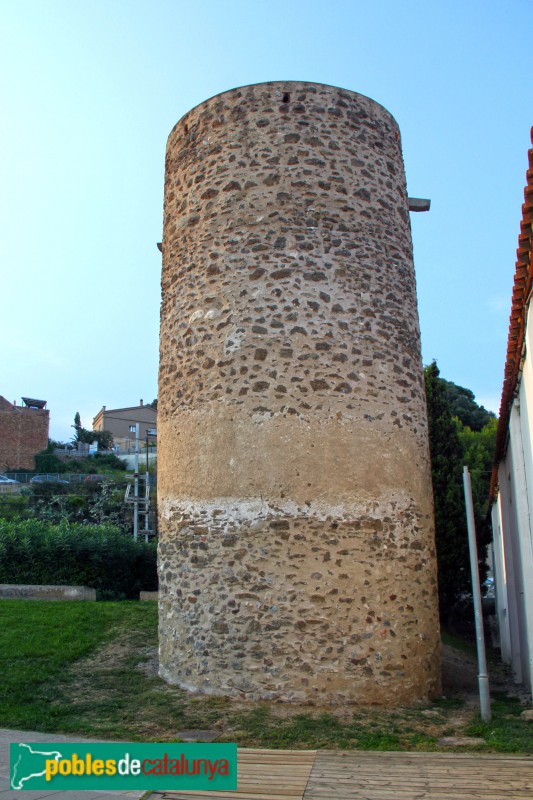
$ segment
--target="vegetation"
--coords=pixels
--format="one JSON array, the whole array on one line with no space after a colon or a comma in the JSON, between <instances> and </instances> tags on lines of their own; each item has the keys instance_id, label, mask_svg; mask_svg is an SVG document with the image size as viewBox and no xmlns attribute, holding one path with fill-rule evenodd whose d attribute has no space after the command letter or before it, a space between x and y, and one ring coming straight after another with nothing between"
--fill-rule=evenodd
<instances>
[{"instance_id":1,"label":"vegetation","mask_svg":"<svg viewBox=\"0 0 533 800\"><path fill-rule=\"evenodd\" d=\"M490 723L483 722L480 716L476 715L466 728L465 732L467 736L483 738L489 747L497 752L510 753L522 751L533 752L533 730L530 734L529 742L524 737L524 722L520 716L523 710L517 698L509 697L501 693L496 693L492 699L492 719ZM526 723L532 728L531 723Z\"/></svg>"},{"instance_id":2,"label":"vegetation","mask_svg":"<svg viewBox=\"0 0 533 800\"><path fill-rule=\"evenodd\" d=\"M27 495L17 494L0 494L0 518L6 521L17 520L22 520L30 518L32 514L29 508L28 499Z\"/></svg>"},{"instance_id":3,"label":"vegetation","mask_svg":"<svg viewBox=\"0 0 533 800\"><path fill-rule=\"evenodd\" d=\"M74 526L81 523L87 526L101 525L117 527L123 534L131 534L133 509L124 502L126 462L120 459L113 453L97 453L84 459L70 458L66 461L58 458L51 451L61 443L50 440L47 449L36 457L38 468L36 472L60 477L54 482L32 482L19 486L17 494L5 493L0 494L0 522L40 521L53 525L69 523ZM81 476L79 480L72 477L69 482L61 479L68 472ZM83 476L96 475L96 480L86 480ZM152 497L152 504L155 509L156 498ZM39 582L39 578L27 582Z\"/></svg>"},{"instance_id":4,"label":"vegetation","mask_svg":"<svg viewBox=\"0 0 533 800\"><path fill-rule=\"evenodd\" d=\"M93 525L71 524L67 520L55 525L43 520L7 521L0 519L0 583L60 585L84 585L95 589L99 598L112 599L138 598L140 590L157 591L156 544L135 541L116 527L107 524Z\"/></svg>"},{"instance_id":5,"label":"vegetation","mask_svg":"<svg viewBox=\"0 0 533 800\"><path fill-rule=\"evenodd\" d=\"M3 676L0 692L0 719L4 725L26 730L53 731L82 731L83 723L79 718L75 700L69 713L67 696L74 693L69 669L73 663L97 650L124 626L131 627L140 638L154 627L153 615L146 615L140 603L33 602L4 600L0 604L0 660ZM110 697L110 707L116 707L116 703ZM68 691L66 684L72 684Z\"/></svg>"},{"instance_id":6,"label":"vegetation","mask_svg":"<svg viewBox=\"0 0 533 800\"><path fill-rule=\"evenodd\" d=\"M35 460L36 467L34 471L37 474L41 473L58 474L66 473L93 474L101 472L111 473L116 472L124 472L127 468L126 462L118 457L114 453L98 452L85 458L61 457L54 454L54 450L63 447L63 443L50 440L47 448L36 455ZM29 472L25 468L13 472Z\"/></svg>"},{"instance_id":7,"label":"vegetation","mask_svg":"<svg viewBox=\"0 0 533 800\"><path fill-rule=\"evenodd\" d=\"M477 537L482 549L482 555L486 550L486 545L491 542L492 533L489 515L489 501L490 483L496 448L497 418L492 416L478 432L463 424L460 420L455 420L462 451L463 463L467 465L471 475L473 500ZM481 570L482 581L485 577L485 570Z\"/></svg>"},{"instance_id":8,"label":"vegetation","mask_svg":"<svg viewBox=\"0 0 533 800\"><path fill-rule=\"evenodd\" d=\"M347 748L381 750L438 750L440 736L475 734L486 742L476 750L524 753L533 753L533 726L518 716L522 709L514 699L498 697L493 707L493 720L489 727L479 722L476 707L460 696L413 708L339 707L335 709L232 701L227 698L194 695L164 683L157 675L157 607L155 603L101 603L31 602L14 600L0 602L0 668L4 677L0 689L0 726L80 735L103 739L115 738L130 741L174 741L182 729L213 729L219 733L218 741L236 741L241 746L284 748Z\"/></svg>"},{"instance_id":9,"label":"vegetation","mask_svg":"<svg viewBox=\"0 0 533 800\"><path fill-rule=\"evenodd\" d=\"M87 470L89 473L93 472L125 471L127 467L126 461L118 457L113 453L108 453L96 452L89 460L89 469Z\"/></svg>"},{"instance_id":10,"label":"vegetation","mask_svg":"<svg viewBox=\"0 0 533 800\"><path fill-rule=\"evenodd\" d=\"M497 421L496 415L478 404L472 391L445 379L441 378L446 397L453 417L457 417L464 426L469 428L473 431L479 432L489 423Z\"/></svg>"},{"instance_id":11,"label":"vegetation","mask_svg":"<svg viewBox=\"0 0 533 800\"><path fill-rule=\"evenodd\" d=\"M470 566L462 474L463 465L468 465L472 480L481 582L486 578L486 547L490 540L490 528L487 518L491 467L494 455L497 420L494 415L475 403L473 393L441 378L438 366L434 362L425 368L425 378L434 499L440 608L442 617L447 618L465 596L471 592ZM471 428L469 422L476 427Z\"/></svg>"},{"instance_id":12,"label":"vegetation","mask_svg":"<svg viewBox=\"0 0 533 800\"><path fill-rule=\"evenodd\" d=\"M26 518L32 517L54 523L65 521L76 523L109 524L116 525L125 531L131 528L129 514L127 517L124 502L124 488L111 481L102 481L95 482L81 482L76 484L46 483L31 484L23 490L26 503ZM0 517L4 516L2 498L0 498Z\"/></svg>"},{"instance_id":13,"label":"vegetation","mask_svg":"<svg viewBox=\"0 0 533 800\"><path fill-rule=\"evenodd\" d=\"M80 443L91 444L97 441L98 450L107 450L112 448L113 444L113 435L108 431L95 431L86 429L82 426L79 412L76 412L74 419L74 433L73 442L76 444Z\"/></svg>"},{"instance_id":14,"label":"vegetation","mask_svg":"<svg viewBox=\"0 0 533 800\"><path fill-rule=\"evenodd\" d=\"M66 465L53 452L53 445L49 442L47 448L35 455L35 473L61 473L66 471Z\"/></svg>"}]
</instances>

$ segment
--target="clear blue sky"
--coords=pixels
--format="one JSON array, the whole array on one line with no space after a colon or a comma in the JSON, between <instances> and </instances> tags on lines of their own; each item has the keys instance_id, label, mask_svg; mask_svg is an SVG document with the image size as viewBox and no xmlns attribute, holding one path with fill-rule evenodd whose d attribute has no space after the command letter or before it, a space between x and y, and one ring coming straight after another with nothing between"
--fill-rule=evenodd
<instances>
[{"instance_id":1,"label":"clear blue sky","mask_svg":"<svg viewBox=\"0 0 533 800\"><path fill-rule=\"evenodd\" d=\"M24 395L47 399L51 413L51 436L68 440L76 410L87 428L102 405L118 407L151 401L157 395L158 329L161 261L156 242L161 240L165 144L171 128L186 111L216 93L249 83L296 79L334 84L370 96L394 114L401 128L409 195L432 198L431 213L412 216L424 363L436 358L443 376L473 390L480 401L497 411L502 384L513 274L533 113L533 3L529 0L329 0L273 0L262 2L227 0L0 0L0 259L2 304L0 314L0 393L12 401Z\"/></svg>"}]
</instances>

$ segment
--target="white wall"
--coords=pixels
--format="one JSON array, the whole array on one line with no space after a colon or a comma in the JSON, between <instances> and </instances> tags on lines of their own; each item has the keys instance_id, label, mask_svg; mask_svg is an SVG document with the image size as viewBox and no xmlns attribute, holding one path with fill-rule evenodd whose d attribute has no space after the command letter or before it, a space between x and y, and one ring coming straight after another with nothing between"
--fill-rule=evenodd
<instances>
[{"instance_id":1,"label":"white wall","mask_svg":"<svg viewBox=\"0 0 533 800\"><path fill-rule=\"evenodd\" d=\"M126 462L128 471L134 469L135 461L135 453L128 454L124 454L118 453L118 458ZM146 465L146 453L142 451L139 455L139 466ZM157 453L149 453L148 460L150 465L157 461Z\"/></svg>"},{"instance_id":2,"label":"white wall","mask_svg":"<svg viewBox=\"0 0 533 800\"><path fill-rule=\"evenodd\" d=\"M526 353L517 393L511 409L509 425L509 439L505 458L499 465L499 492L492 509L497 605L503 660L511 664L515 680L524 683L531 691L533 684L533 326L529 309L526 330Z\"/></svg>"}]
</instances>

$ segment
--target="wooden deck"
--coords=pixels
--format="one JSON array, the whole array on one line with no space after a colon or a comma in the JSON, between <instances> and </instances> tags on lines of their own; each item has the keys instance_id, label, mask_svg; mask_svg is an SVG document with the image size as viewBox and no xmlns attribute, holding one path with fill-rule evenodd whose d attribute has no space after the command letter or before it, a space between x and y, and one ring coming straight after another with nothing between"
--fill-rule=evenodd
<instances>
[{"instance_id":1,"label":"wooden deck","mask_svg":"<svg viewBox=\"0 0 533 800\"><path fill-rule=\"evenodd\" d=\"M342 800L425 800L510 800L514 798L533 798L533 758L481 754L361 752L355 751L345 753L328 751L317 753L309 782L304 793L305 800L328 800L333 797Z\"/></svg>"},{"instance_id":2,"label":"wooden deck","mask_svg":"<svg viewBox=\"0 0 533 800\"><path fill-rule=\"evenodd\" d=\"M300 800L303 796L316 756L317 751L238 749L238 790L229 792L202 792L198 791L182 792L168 792L163 794L164 800L218 800L232 798L232 800L290 800Z\"/></svg>"},{"instance_id":3,"label":"wooden deck","mask_svg":"<svg viewBox=\"0 0 533 800\"><path fill-rule=\"evenodd\" d=\"M394 800L496 800L533 799L533 757L478 754L339 751L281 751L238 749L238 789L234 792L171 792L155 795L164 800L260 800Z\"/></svg>"}]
</instances>

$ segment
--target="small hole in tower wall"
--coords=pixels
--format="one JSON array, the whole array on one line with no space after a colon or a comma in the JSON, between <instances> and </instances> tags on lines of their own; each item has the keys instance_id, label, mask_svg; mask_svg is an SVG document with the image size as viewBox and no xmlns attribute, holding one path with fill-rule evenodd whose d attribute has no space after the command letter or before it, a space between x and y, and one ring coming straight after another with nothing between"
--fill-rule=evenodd
<instances>
[{"instance_id":1,"label":"small hole in tower wall","mask_svg":"<svg viewBox=\"0 0 533 800\"><path fill-rule=\"evenodd\" d=\"M284 94L283 92L282 101L284 103L289 103L290 101L290 94L289 92L285 92Z\"/></svg>"}]
</instances>

